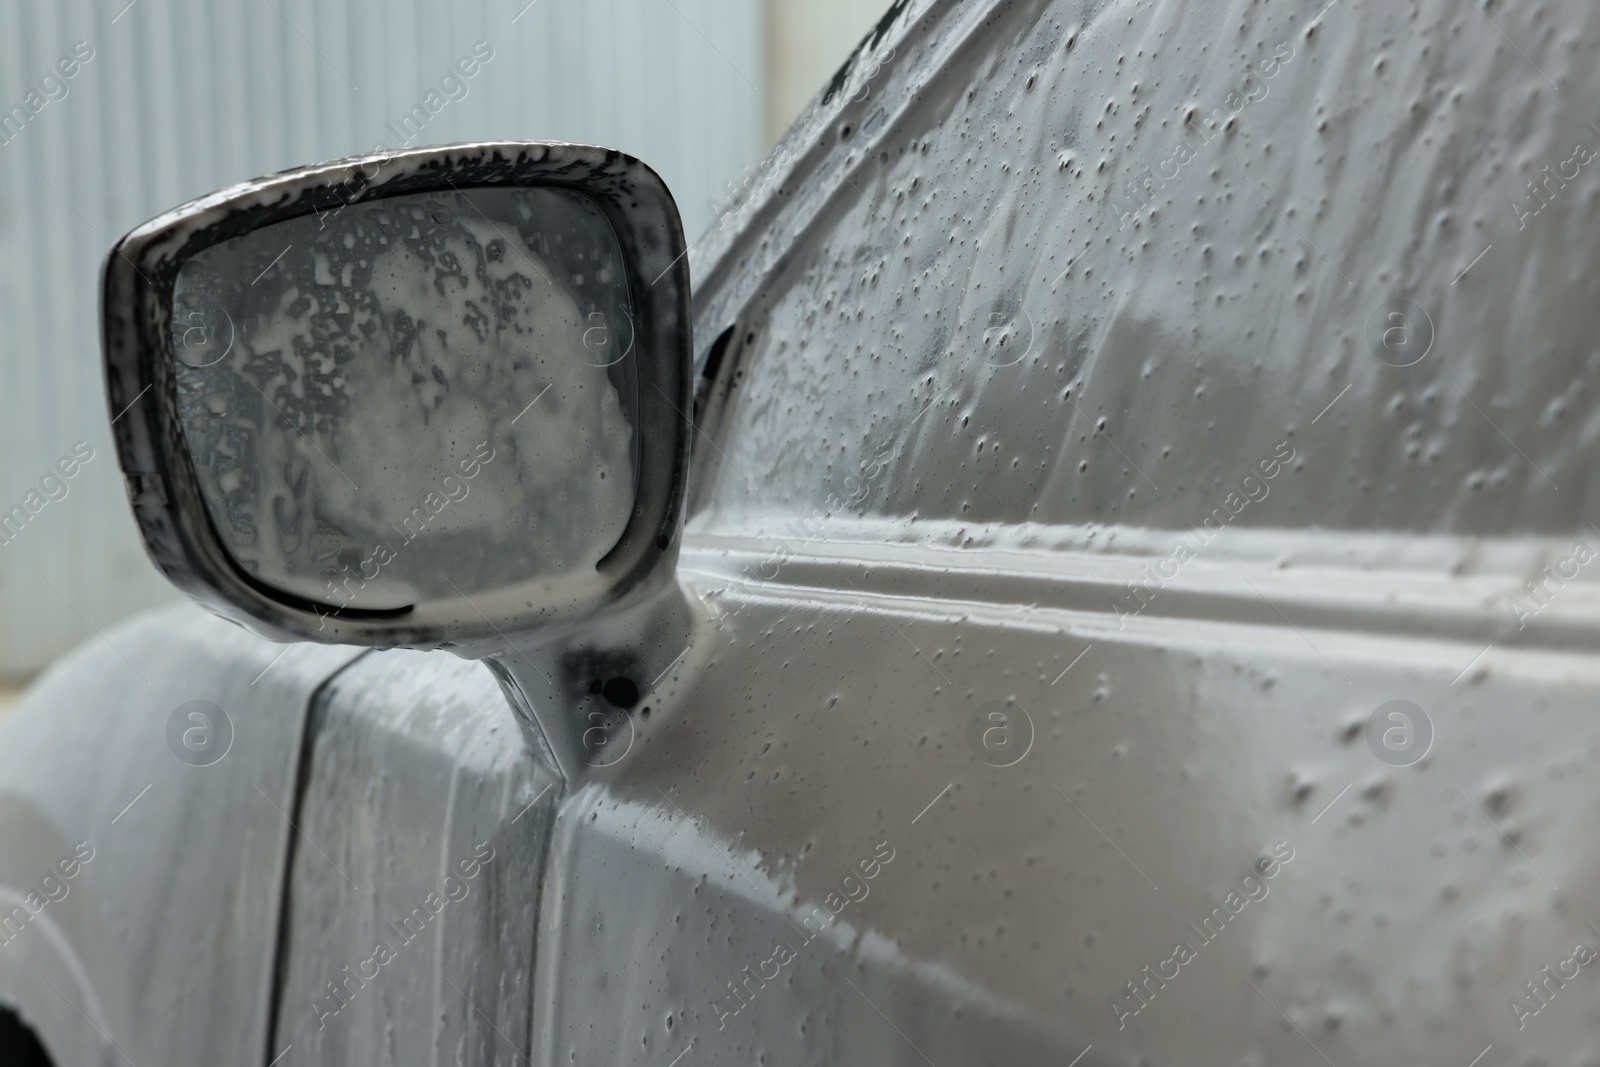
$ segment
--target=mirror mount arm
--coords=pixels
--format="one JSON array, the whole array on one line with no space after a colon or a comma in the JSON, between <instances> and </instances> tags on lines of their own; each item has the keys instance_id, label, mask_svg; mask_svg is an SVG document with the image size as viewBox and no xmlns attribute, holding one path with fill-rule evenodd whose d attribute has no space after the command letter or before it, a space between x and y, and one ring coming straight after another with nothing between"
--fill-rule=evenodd
<instances>
[{"instance_id":1,"label":"mirror mount arm","mask_svg":"<svg viewBox=\"0 0 1600 1067\"><path fill-rule=\"evenodd\" d=\"M550 680L555 662L547 646L535 649L491 655L484 660L498 682L510 705L528 748L538 762L556 773L570 789L581 777L584 765L577 758L579 737L567 727L559 710L555 687Z\"/></svg>"},{"instance_id":2,"label":"mirror mount arm","mask_svg":"<svg viewBox=\"0 0 1600 1067\"><path fill-rule=\"evenodd\" d=\"M712 626L694 606L699 602L676 581L669 581L641 604L585 623L535 644L511 638L484 658L509 701L531 750L574 790L592 778L624 775L645 735L656 731L668 716L661 714L696 659L696 646L707 647L703 635Z\"/></svg>"}]
</instances>

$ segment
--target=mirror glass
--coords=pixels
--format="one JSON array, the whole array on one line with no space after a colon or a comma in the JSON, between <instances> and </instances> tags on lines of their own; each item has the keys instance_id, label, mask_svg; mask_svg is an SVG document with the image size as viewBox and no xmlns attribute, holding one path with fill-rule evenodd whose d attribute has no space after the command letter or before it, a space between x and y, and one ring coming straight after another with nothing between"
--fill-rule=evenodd
<instances>
[{"instance_id":1,"label":"mirror glass","mask_svg":"<svg viewBox=\"0 0 1600 1067\"><path fill-rule=\"evenodd\" d=\"M212 521L240 567L262 583L333 609L393 610L479 595L597 582L594 567L618 541L633 507L638 466L637 381L632 312L621 249L607 220L587 198L564 189L497 187L396 196L273 224L205 250L184 263L175 283L172 334L182 426Z\"/></svg>"}]
</instances>

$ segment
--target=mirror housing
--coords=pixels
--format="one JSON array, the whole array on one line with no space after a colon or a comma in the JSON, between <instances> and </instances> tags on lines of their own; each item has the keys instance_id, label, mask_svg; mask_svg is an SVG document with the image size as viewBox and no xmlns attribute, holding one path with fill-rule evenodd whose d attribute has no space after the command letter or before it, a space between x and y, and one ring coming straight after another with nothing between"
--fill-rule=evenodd
<instances>
[{"instance_id":1,"label":"mirror housing","mask_svg":"<svg viewBox=\"0 0 1600 1067\"><path fill-rule=\"evenodd\" d=\"M495 141L355 157L257 179L188 203L131 231L108 254L102 281L102 339L113 436L137 526L150 557L167 578L207 609L270 639L451 650L470 656L485 655L522 637L550 637L604 614L643 603L671 580L681 527L690 443L691 327L686 249L676 205L661 179L640 161L617 151L579 145ZM460 197L487 189L550 189L578 195L602 215L615 238L632 315L629 381L637 383L632 430L636 491L620 535L594 566L593 581L519 585L514 596L485 592L411 604L364 606L262 580L237 558L216 522L186 432L180 377L198 364L179 361L174 318L175 292L183 267L210 249L282 223L315 218L320 231L348 208L431 194ZM359 436L363 421L393 414L352 404L341 416Z\"/></svg>"}]
</instances>

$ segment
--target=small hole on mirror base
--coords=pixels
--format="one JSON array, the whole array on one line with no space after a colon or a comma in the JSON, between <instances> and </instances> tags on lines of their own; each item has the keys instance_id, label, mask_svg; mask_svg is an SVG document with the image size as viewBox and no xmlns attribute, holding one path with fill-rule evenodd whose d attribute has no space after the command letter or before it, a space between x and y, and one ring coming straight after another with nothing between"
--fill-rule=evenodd
<instances>
[{"instance_id":1,"label":"small hole on mirror base","mask_svg":"<svg viewBox=\"0 0 1600 1067\"><path fill-rule=\"evenodd\" d=\"M648 719L650 714L650 710L649 706L645 706L641 712L641 718Z\"/></svg>"},{"instance_id":2,"label":"small hole on mirror base","mask_svg":"<svg viewBox=\"0 0 1600 1067\"><path fill-rule=\"evenodd\" d=\"M656 544L659 550L665 550L669 544L669 540L667 536L663 535L658 537Z\"/></svg>"},{"instance_id":3,"label":"small hole on mirror base","mask_svg":"<svg viewBox=\"0 0 1600 1067\"><path fill-rule=\"evenodd\" d=\"M611 679L604 684L603 691L604 699L613 706L624 709L631 708L638 703L640 695L637 685L631 680L621 677Z\"/></svg>"}]
</instances>

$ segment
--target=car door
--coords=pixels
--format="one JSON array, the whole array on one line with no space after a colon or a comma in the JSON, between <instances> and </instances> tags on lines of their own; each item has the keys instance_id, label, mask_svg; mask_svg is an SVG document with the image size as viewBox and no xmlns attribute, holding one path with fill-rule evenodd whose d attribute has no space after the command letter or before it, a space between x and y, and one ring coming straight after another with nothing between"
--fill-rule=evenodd
<instances>
[{"instance_id":1,"label":"car door","mask_svg":"<svg viewBox=\"0 0 1600 1067\"><path fill-rule=\"evenodd\" d=\"M1591 422L1593 270L1592 196L1569 185L1591 135L1577 104L1594 68L1543 38L1538 66L1496 29L1535 34L1529 16L1472 5L1077 3L899 2L693 255L703 397L681 577L704 609L701 634L655 685L656 718L625 770L576 793L557 818L535 994L546 1062L777 1063L1466 1062L1484 1054L1569 1059L1590 1046L1593 993L1565 991L1599 942L1593 844L1596 660L1587 469L1576 446ZM1595 41L1600 15L1564 5L1569 40ZM1522 185L1546 160L1558 170L1537 197Z\"/></svg>"}]
</instances>

